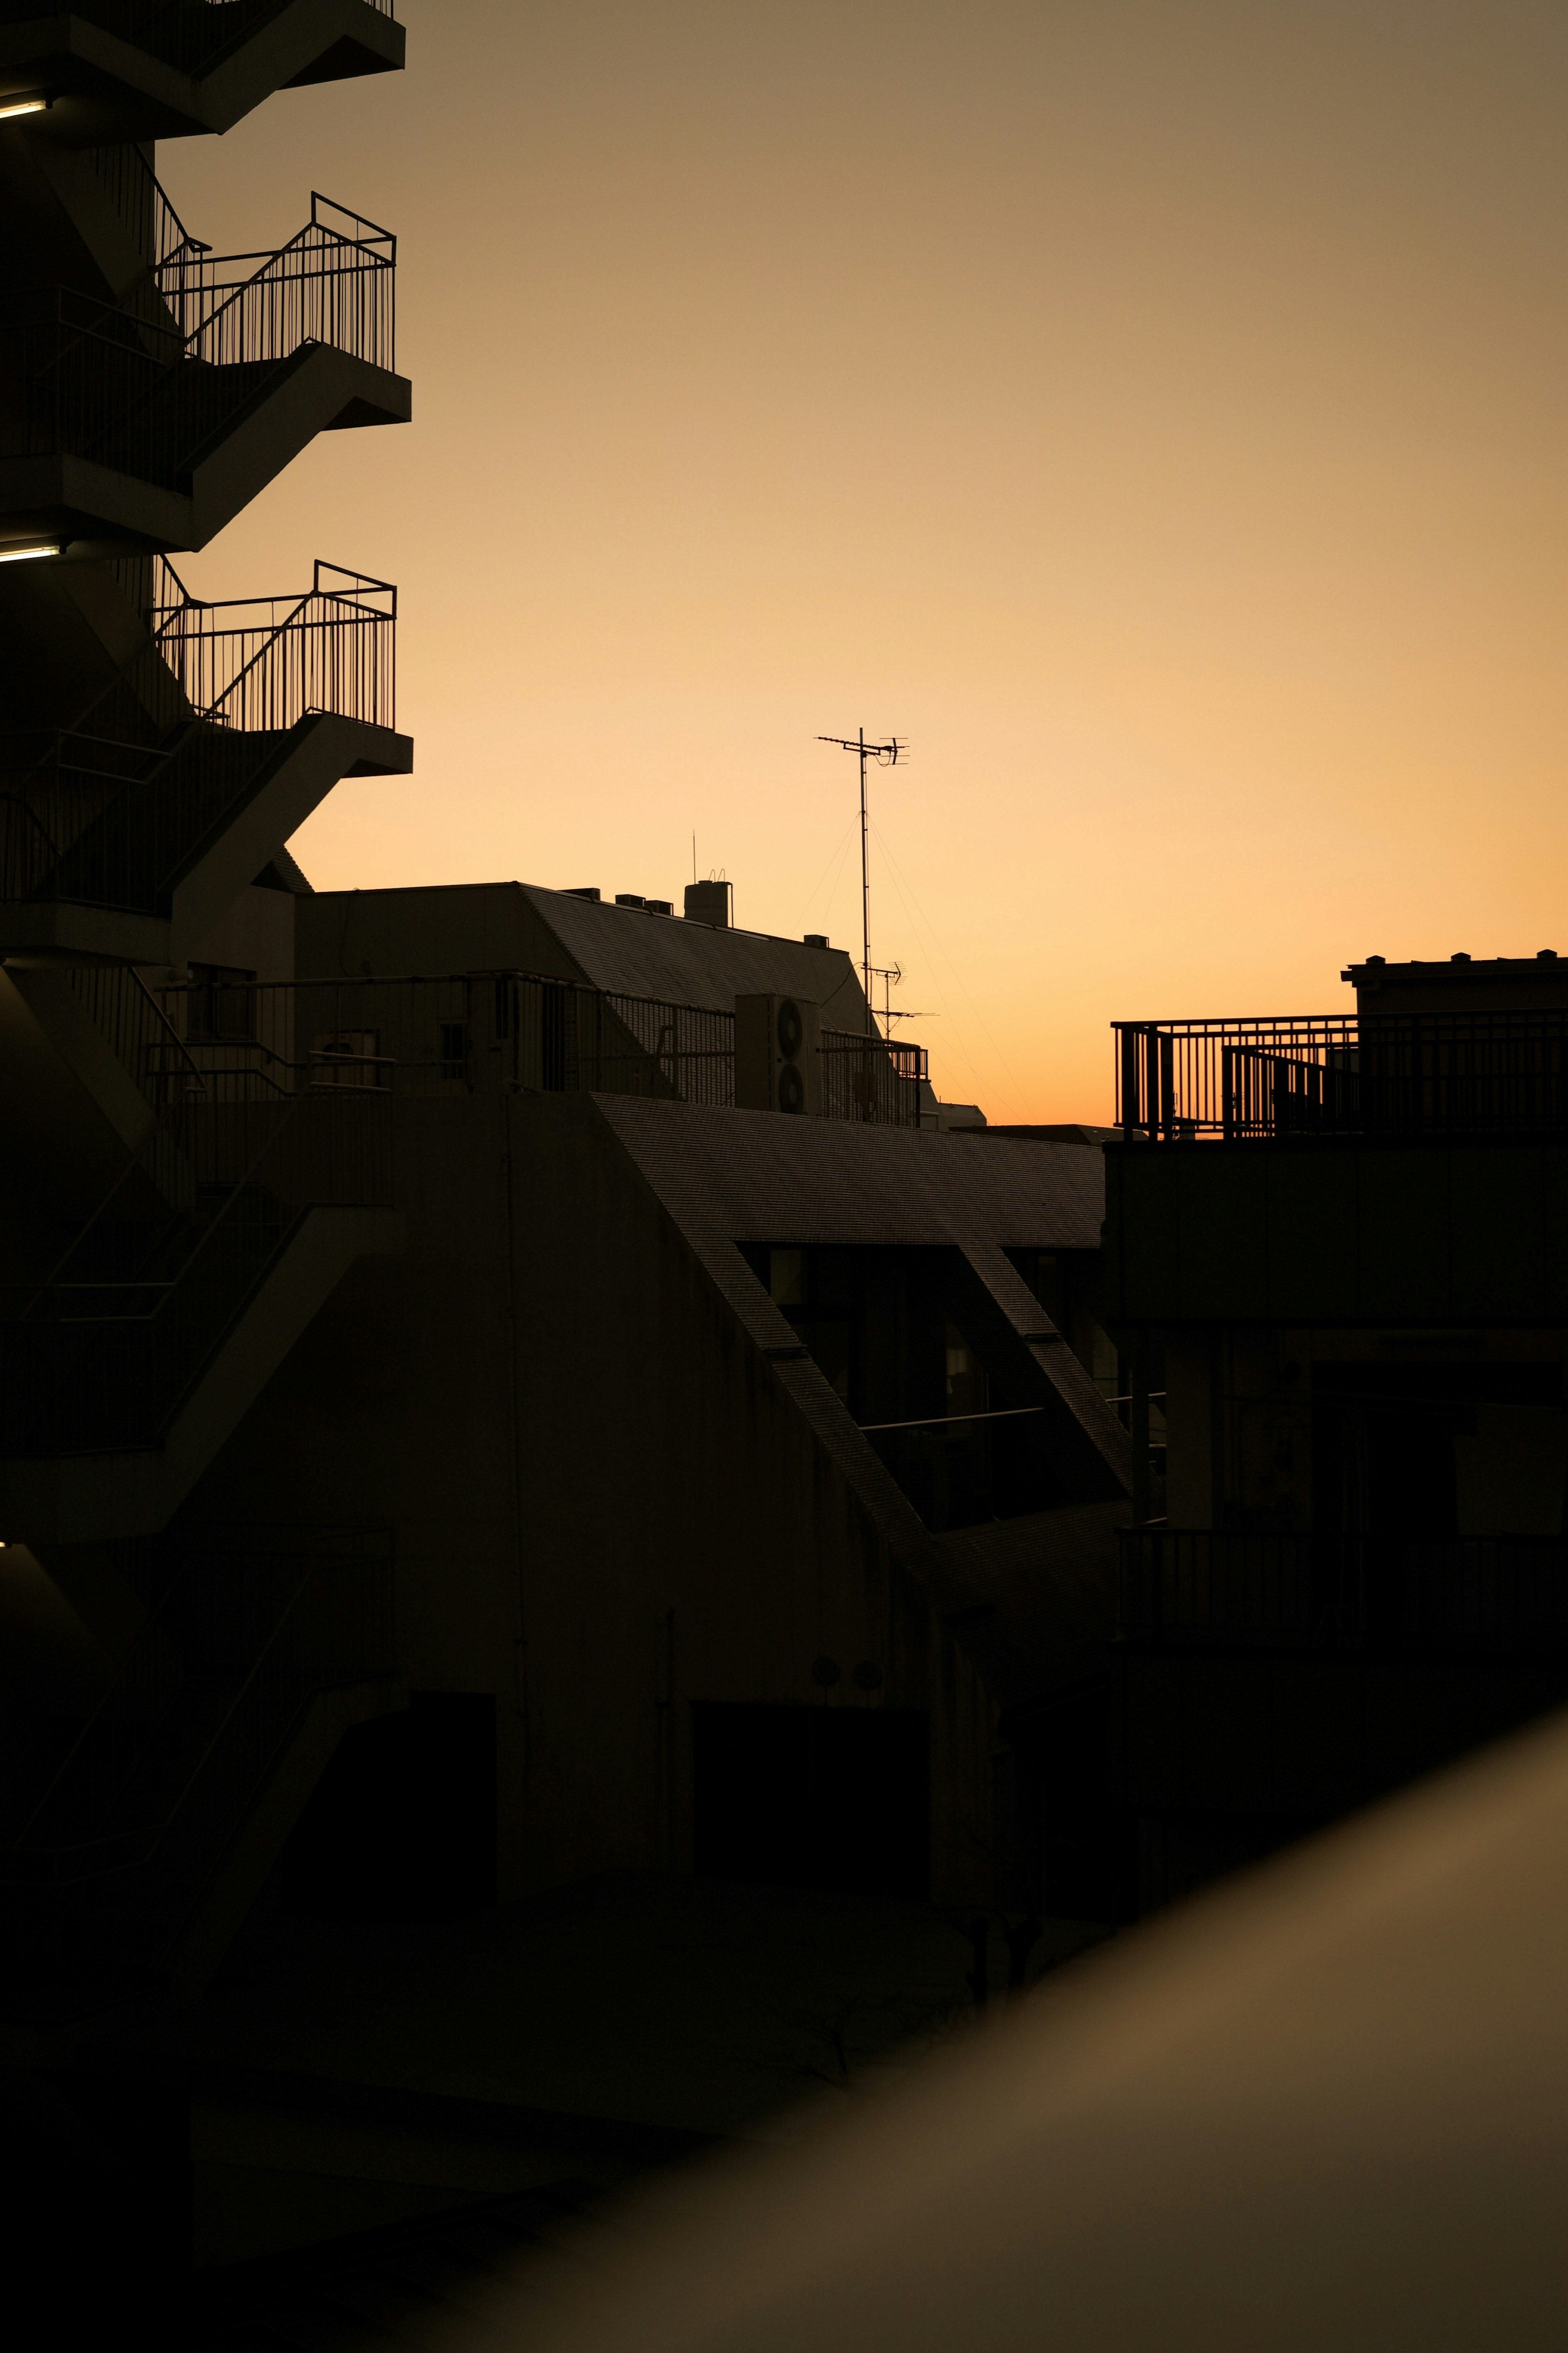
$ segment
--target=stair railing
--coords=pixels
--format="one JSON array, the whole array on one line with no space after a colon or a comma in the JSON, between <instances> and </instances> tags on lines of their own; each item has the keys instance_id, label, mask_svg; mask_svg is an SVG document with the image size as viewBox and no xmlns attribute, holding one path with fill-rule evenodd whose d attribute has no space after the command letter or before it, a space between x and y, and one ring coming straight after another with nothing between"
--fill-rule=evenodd
<instances>
[{"instance_id":1,"label":"stair railing","mask_svg":"<svg viewBox=\"0 0 1568 2353\"><path fill-rule=\"evenodd\" d=\"M244 732L288 729L310 713L331 713L391 728L395 726L395 587L391 584L316 559L310 588L292 598L256 598L211 603L191 598L167 566L180 598L155 620L153 638L158 653L200 720Z\"/></svg>"},{"instance_id":2,"label":"stair railing","mask_svg":"<svg viewBox=\"0 0 1568 2353\"><path fill-rule=\"evenodd\" d=\"M40 731L13 743L9 773L0 773L0 892L10 901L51 894L107 905L150 905L146 892L164 892L283 735L310 716L331 714L389 729L396 727L395 586L317 560L310 588L290 596L208 602L191 596L166 558L157 557L144 586L130 583L149 628L150 641L63 731ZM254 757L242 775L234 766L246 737L254 737ZM147 806L122 801L132 787ZM60 879L73 859L84 871Z\"/></svg>"},{"instance_id":3,"label":"stair railing","mask_svg":"<svg viewBox=\"0 0 1568 2353\"><path fill-rule=\"evenodd\" d=\"M0 1856L76 1860L81 1878L139 1867L150 1861L177 1820L243 1711L282 1653L286 1688L276 1697L263 1729L263 1770L272 1763L311 1693L342 1680L389 1676L396 1663L391 1552L365 1550L363 1537L353 1550L326 1549L290 1556L299 1571L259 1643L254 1647L220 1715L155 1818L55 1844L34 1837L77 1766L87 1759L93 1736L156 1677L161 1660L146 1657L150 1638L154 1649L183 1591L198 1590L211 1567L201 1552L182 1558L149 1609L145 1622L11 1836L0 1843ZM362 1573L353 1599L352 1659L322 1657L310 1660L308 1634L304 1662L287 1660L289 1640L327 1572L346 1567ZM51 1873L54 1883L69 1883L68 1876Z\"/></svg>"},{"instance_id":4,"label":"stair railing","mask_svg":"<svg viewBox=\"0 0 1568 2353\"><path fill-rule=\"evenodd\" d=\"M234 372L274 366L313 345L329 346L390 372L395 365L395 235L312 191L310 221L275 251L219 256L184 230L143 160L140 163L157 197L147 229L150 243L169 248L124 302L103 301L59 286L36 291L0 324L8 365L26 386L18 454L46 455L60 448L173 488L258 385ZM121 172L134 224L136 186L129 164Z\"/></svg>"},{"instance_id":5,"label":"stair railing","mask_svg":"<svg viewBox=\"0 0 1568 2353\"><path fill-rule=\"evenodd\" d=\"M142 147L130 142L88 150L87 160L137 248L146 257L153 277L174 264L183 254L201 255L212 249L186 230Z\"/></svg>"},{"instance_id":6,"label":"stair railing","mask_svg":"<svg viewBox=\"0 0 1568 2353\"><path fill-rule=\"evenodd\" d=\"M68 967L68 985L123 1068L130 1071L141 1090L159 1109L187 1092L205 1095L208 1080L159 1000L134 965L97 965Z\"/></svg>"},{"instance_id":7,"label":"stair railing","mask_svg":"<svg viewBox=\"0 0 1568 2353\"><path fill-rule=\"evenodd\" d=\"M395 367L395 235L313 190L310 222L281 248L271 252L216 255L190 241L158 268L158 285L180 327L185 357L220 366L285 358L308 343L324 343L390 371ZM236 277L245 263L258 265Z\"/></svg>"}]
</instances>

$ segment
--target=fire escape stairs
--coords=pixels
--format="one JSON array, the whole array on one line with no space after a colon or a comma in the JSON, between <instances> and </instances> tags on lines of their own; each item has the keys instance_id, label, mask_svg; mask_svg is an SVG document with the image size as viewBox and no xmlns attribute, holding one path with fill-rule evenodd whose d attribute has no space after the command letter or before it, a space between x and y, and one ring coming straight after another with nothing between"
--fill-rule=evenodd
<instances>
[{"instance_id":1,"label":"fire escape stairs","mask_svg":"<svg viewBox=\"0 0 1568 2353\"><path fill-rule=\"evenodd\" d=\"M51 100L47 132L65 145L79 147L226 131L279 90L403 69L406 32L393 17L391 0L75 0L74 7L50 9L43 0L0 0L0 90L45 90Z\"/></svg>"},{"instance_id":2,"label":"fire escape stairs","mask_svg":"<svg viewBox=\"0 0 1568 2353\"><path fill-rule=\"evenodd\" d=\"M279 1531L238 1546L197 1530L165 1543L30 1553L26 1567L54 1596L60 1624L74 1629L75 1689L64 1675L0 1723L0 1917L6 1930L0 1967L0 2008L47 2033L198 1992L266 1879L337 1739L353 1723L406 1704L395 1675L391 1546L374 1532Z\"/></svg>"},{"instance_id":3,"label":"fire escape stairs","mask_svg":"<svg viewBox=\"0 0 1568 2353\"><path fill-rule=\"evenodd\" d=\"M388 1206L384 1131L371 1136L368 1123L386 1107L304 1096L278 1104L187 1103L161 1121L41 1285L9 1292L0 1331L0 1519L14 1542L66 1546L160 1532L354 1261L401 1249L402 1220ZM157 1142L184 1179L181 1207L154 1181L134 1186Z\"/></svg>"},{"instance_id":4,"label":"fire escape stairs","mask_svg":"<svg viewBox=\"0 0 1568 2353\"><path fill-rule=\"evenodd\" d=\"M160 558L158 597L140 649L67 729L25 731L0 750L0 954L14 958L108 955L147 965L185 959L239 893L342 777L409 773L414 746L391 724L395 596L385 585L318 564L311 588L292 598L211 607L191 598Z\"/></svg>"},{"instance_id":5,"label":"fire escape stairs","mask_svg":"<svg viewBox=\"0 0 1568 2353\"><path fill-rule=\"evenodd\" d=\"M58 216L55 266L67 274L16 299L0 326L0 363L12 387L0 431L10 445L0 457L0 541L15 545L50 540L83 557L134 550L201 548L323 431L408 421L413 388L395 369L395 238L317 194L306 226L275 253L217 258L184 228L138 149L127 148L113 171L50 179ZM125 257L139 250L158 257L128 275Z\"/></svg>"}]
</instances>

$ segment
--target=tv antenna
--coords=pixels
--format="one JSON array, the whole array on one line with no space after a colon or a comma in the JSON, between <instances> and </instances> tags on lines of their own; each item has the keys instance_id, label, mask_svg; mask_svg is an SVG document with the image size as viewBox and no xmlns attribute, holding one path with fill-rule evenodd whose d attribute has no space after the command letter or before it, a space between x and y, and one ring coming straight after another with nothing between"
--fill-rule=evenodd
<instances>
[{"instance_id":1,"label":"tv antenna","mask_svg":"<svg viewBox=\"0 0 1568 2353\"><path fill-rule=\"evenodd\" d=\"M867 777L868 762L888 768L909 757L908 741L895 738L868 743L862 727L855 739L820 735L817 740L857 754L859 761L859 804L862 879L863 951L862 975L868 1025L875 1029L870 997L869 924Z\"/></svg>"},{"instance_id":2,"label":"tv antenna","mask_svg":"<svg viewBox=\"0 0 1568 2353\"><path fill-rule=\"evenodd\" d=\"M890 992L892 987L901 985L903 976L900 965L896 964L890 967L870 967L872 976L883 978L884 984L884 1003L882 1018L885 1035L891 1035L890 1026L893 1021L931 1018L917 1009L893 1008L890 1005Z\"/></svg>"}]
</instances>

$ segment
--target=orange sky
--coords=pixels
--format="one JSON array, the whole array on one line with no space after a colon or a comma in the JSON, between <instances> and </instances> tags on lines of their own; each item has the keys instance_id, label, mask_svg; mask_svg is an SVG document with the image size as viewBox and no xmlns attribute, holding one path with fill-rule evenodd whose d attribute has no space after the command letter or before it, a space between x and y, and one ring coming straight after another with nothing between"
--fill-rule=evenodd
<instances>
[{"instance_id":1,"label":"orange sky","mask_svg":"<svg viewBox=\"0 0 1568 2353\"><path fill-rule=\"evenodd\" d=\"M293 845L321 886L510 878L674 898L692 869L727 871L742 924L859 946L853 764L812 739L865 725L910 737L914 764L874 786L873 957L900 963L940 1092L1008 1120L1108 1117L1112 1018L1349 1009L1337 971L1348 956L1565 952L1563 775L1568 13L1516 0L398 0L410 36L407 76L281 94L225 140L164 144L158 169L189 228L227 248L279 243L304 219L312 185L400 234L400 360L416 385L411 429L326 436L184 575L199 594L260 594L301 584L317 553L400 583L400 718L418 740L415 778L343 785Z\"/></svg>"}]
</instances>

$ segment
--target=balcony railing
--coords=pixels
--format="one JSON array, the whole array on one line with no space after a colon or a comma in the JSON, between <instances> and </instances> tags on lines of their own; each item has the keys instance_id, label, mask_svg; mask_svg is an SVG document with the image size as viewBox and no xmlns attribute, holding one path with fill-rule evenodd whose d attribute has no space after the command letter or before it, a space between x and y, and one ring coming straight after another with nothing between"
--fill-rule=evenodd
<instances>
[{"instance_id":1,"label":"balcony railing","mask_svg":"<svg viewBox=\"0 0 1568 2353\"><path fill-rule=\"evenodd\" d=\"M131 559L122 581L149 627L151 642L68 729L11 737L0 758L0 900L51 899L162 913L179 874L283 746L289 732L313 714L332 713L389 729L395 724L395 588L318 561L310 589L285 597L209 602L191 597L165 559Z\"/></svg>"},{"instance_id":2,"label":"balcony railing","mask_svg":"<svg viewBox=\"0 0 1568 2353\"><path fill-rule=\"evenodd\" d=\"M309 224L277 252L216 256L184 232L153 267L139 295L125 307L100 302L63 288L51 288L0 323L0 369L21 388L20 412L5 419L8 457L66 452L168 489L185 489L191 470L261 391L269 375L310 345L330 346L390 372L395 368L395 237L315 193ZM155 250L179 225L170 209L153 205L145 230Z\"/></svg>"},{"instance_id":3,"label":"balcony railing","mask_svg":"<svg viewBox=\"0 0 1568 2353\"><path fill-rule=\"evenodd\" d=\"M1492 1654L1568 1650L1568 1539L1503 1536L1428 1539L1381 1535L1322 1535L1158 1528L1121 1531L1120 1633L1126 1641L1160 1647L1298 1651L1371 1650Z\"/></svg>"},{"instance_id":4,"label":"balcony railing","mask_svg":"<svg viewBox=\"0 0 1568 2353\"><path fill-rule=\"evenodd\" d=\"M199 74L212 70L227 54L237 49L286 4L286 0L72 0L72 13L183 71ZM45 13L38 0L0 0L0 25L27 22ZM363 0L375 14L395 17L394 0Z\"/></svg>"},{"instance_id":5,"label":"balcony railing","mask_svg":"<svg viewBox=\"0 0 1568 2353\"><path fill-rule=\"evenodd\" d=\"M1474 1138L1527 1137L1568 1132L1568 1010L1117 1023L1117 1121L1129 1139L1162 1143L1222 1140Z\"/></svg>"},{"instance_id":6,"label":"balcony railing","mask_svg":"<svg viewBox=\"0 0 1568 2353\"><path fill-rule=\"evenodd\" d=\"M176 1098L196 1082L222 1100L260 1101L335 1087L422 1095L456 1095L519 1088L546 1092L599 1092L720 1106L735 1103L733 1013L596 989L587 985L517 972L445 976L288 983L196 982L157 991L169 1035L149 1040L135 1075L154 1101ZM826 1031L821 1043L824 1117L918 1127L925 1051L855 1033Z\"/></svg>"}]
</instances>

